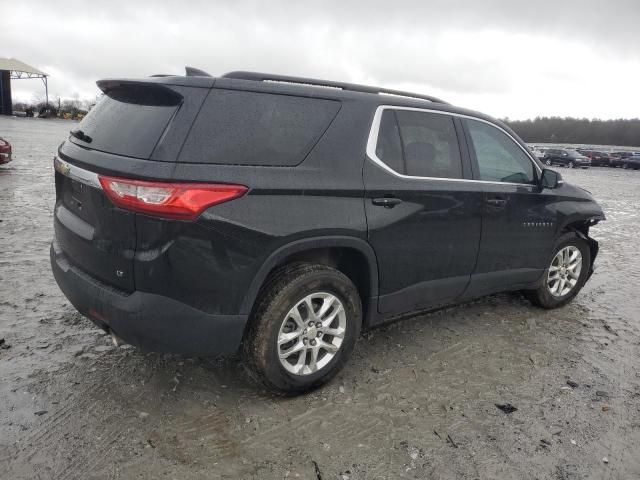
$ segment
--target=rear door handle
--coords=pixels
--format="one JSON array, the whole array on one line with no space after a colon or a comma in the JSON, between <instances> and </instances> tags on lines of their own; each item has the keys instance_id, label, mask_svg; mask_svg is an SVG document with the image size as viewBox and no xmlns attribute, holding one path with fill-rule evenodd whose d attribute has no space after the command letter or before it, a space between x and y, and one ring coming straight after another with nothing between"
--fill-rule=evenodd
<instances>
[{"instance_id":1,"label":"rear door handle","mask_svg":"<svg viewBox=\"0 0 640 480\"><path fill-rule=\"evenodd\" d=\"M497 208L502 208L507 204L507 200L506 199L498 198L490 198L485 200L485 203L492 207Z\"/></svg>"},{"instance_id":2,"label":"rear door handle","mask_svg":"<svg viewBox=\"0 0 640 480\"><path fill-rule=\"evenodd\" d=\"M403 202L400 198L392 197L381 197L379 198L373 198L372 201L373 205L380 206L382 206L386 208L392 208L397 205Z\"/></svg>"}]
</instances>

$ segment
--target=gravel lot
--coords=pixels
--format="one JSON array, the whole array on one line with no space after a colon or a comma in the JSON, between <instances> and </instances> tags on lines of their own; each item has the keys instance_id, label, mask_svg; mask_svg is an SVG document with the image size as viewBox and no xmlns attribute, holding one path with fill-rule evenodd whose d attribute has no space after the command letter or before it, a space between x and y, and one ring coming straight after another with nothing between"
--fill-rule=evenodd
<instances>
[{"instance_id":1,"label":"gravel lot","mask_svg":"<svg viewBox=\"0 0 640 480\"><path fill-rule=\"evenodd\" d=\"M594 277L572 304L553 312L536 309L518 295L497 295L374 330L361 337L350 363L330 385L309 395L291 399L273 397L247 381L238 358L206 359L145 353L131 347L113 348L107 336L74 311L58 289L49 270L48 255L54 199L52 156L73 123L53 120L0 118L0 135L13 142L15 161L0 168L0 335L6 341L0 348L0 479L122 478L389 479L406 478L463 479L490 478L626 479L640 477L640 263L636 241L640 230L640 172L605 169L561 170L566 180L589 189L601 203L609 219L591 231L602 247ZM505 415L494 404L516 405L517 411Z\"/></svg>"}]
</instances>

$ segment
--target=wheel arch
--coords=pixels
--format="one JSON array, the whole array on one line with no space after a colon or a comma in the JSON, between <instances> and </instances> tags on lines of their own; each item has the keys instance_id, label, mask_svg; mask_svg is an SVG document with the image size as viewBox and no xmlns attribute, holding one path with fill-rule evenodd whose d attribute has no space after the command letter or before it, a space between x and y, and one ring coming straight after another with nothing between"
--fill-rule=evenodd
<instances>
[{"instance_id":1,"label":"wheel arch","mask_svg":"<svg viewBox=\"0 0 640 480\"><path fill-rule=\"evenodd\" d=\"M589 228L605 218L601 215L595 215L593 216L588 216L569 221L561 228L561 234L574 233L588 243L590 251L590 262L591 262L588 279L593 272L593 268L594 262L599 250L599 243L589 236Z\"/></svg>"},{"instance_id":2,"label":"wheel arch","mask_svg":"<svg viewBox=\"0 0 640 480\"><path fill-rule=\"evenodd\" d=\"M349 277L357 287L361 296L363 311L363 324L367 324L367 320L375 311L374 303L378 293L378 269L376 256L371 246L364 239L346 236L327 236L307 238L294 241L284 245L269 255L256 274L245 295L241 307L241 313L250 314L265 282L271 273L279 267L291 263L300 261L323 264L336 268Z\"/></svg>"}]
</instances>

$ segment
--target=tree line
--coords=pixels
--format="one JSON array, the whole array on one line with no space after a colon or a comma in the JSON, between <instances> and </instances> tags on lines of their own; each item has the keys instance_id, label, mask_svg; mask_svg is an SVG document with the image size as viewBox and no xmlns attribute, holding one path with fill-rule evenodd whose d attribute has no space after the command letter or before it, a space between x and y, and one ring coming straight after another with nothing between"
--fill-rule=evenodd
<instances>
[{"instance_id":1,"label":"tree line","mask_svg":"<svg viewBox=\"0 0 640 480\"><path fill-rule=\"evenodd\" d=\"M622 119L606 120L565 117L538 117L532 120L511 120L507 118L503 120L527 143L566 143L600 145L632 146L633 147L640 146L640 119Z\"/></svg>"}]
</instances>

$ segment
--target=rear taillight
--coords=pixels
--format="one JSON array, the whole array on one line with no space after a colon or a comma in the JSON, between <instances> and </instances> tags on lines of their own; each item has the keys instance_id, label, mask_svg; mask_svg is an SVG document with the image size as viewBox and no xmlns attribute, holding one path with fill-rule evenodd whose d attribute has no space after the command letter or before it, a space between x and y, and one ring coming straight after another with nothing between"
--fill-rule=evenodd
<instances>
[{"instance_id":1,"label":"rear taillight","mask_svg":"<svg viewBox=\"0 0 640 480\"><path fill-rule=\"evenodd\" d=\"M152 182L100 176L99 180L109 199L118 207L158 217L183 220L195 220L203 211L212 206L238 198L245 194L249 188L241 185L216 184L177 183Z\"/></svg>"}]
</instances>

